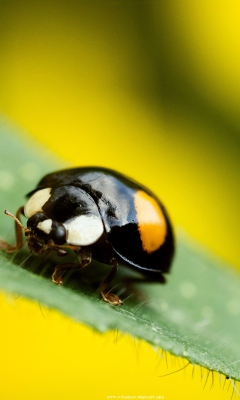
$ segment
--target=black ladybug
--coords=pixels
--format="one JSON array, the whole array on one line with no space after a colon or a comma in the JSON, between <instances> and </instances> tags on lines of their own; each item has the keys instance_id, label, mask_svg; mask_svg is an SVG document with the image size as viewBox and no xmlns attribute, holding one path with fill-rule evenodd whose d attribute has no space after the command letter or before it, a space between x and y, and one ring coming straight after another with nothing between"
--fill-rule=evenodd
<instances>
[{"instance_id":1,"label":"black ladybug","mask_svg":"<svg viewBox=\"0 0 240 400\"><path fill-rule=\"evenodd\" d=\"M131 267L139 270L150 281L164 281L163 274L169 272L174 250L174 240L171 223L164 207L154 194L141 185L121 174L109 169L94 167L68 169L48 174L40 181L35 190L28 194L28 200L24 207L20 207L15 217L7 211L4 212L15 219L16 225L16 246L11 246L4 241L0 241L0 248L8 252L16 251L23 246L22 230L24 230L29 248L37 254L42 254L50 250L54 250L60 255L67 254L68 249L74 250L79 260L77 267L83 267L89 264L92 258L100 262L108 264L113 267L99 286L104 300L112 304L122 304L120 298L115 294L109 293L109 286L116 273L119 260ZM61 264L56 267L52 278L55 283L61 284L63 274L70 264ZM26 229L19 220L21 214L25 215L28 219Z\"/></svg>"}]
</instances>

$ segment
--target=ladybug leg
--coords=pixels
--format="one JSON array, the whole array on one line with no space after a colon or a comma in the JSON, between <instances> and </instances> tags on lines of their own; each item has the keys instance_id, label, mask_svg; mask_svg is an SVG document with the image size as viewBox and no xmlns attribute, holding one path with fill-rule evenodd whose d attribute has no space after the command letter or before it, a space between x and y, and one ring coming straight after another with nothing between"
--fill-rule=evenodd
<instances>
[{"instance_id":1,"label":"ladybug leg","mask_svg":"<svg viewBox=\"0 0 240 400\"><path fill-rule=\"evenodd\" d=\"M63 275L68 271L71 269L74 270L81 269L85 267L90 264L91 260L91 252L89 249L85 248L77 252L79 263L70 263L58 264L55 268L54 272L52 276L52 282L56 284L62 285L63 283Z\"/></svg>"},{"instance_id":2,"label":"ladybug leg","mask_svg":"<svg viewBox=\"0 0 240 400\"><path fill-rule=\"evenodd\" d=\"M59 264L56 266L54 271L52 275L52 282L56 284L61 285L63 284L63 276L69 269L73 269L74 270L80 267L80 264L70 263L66 263L62 264Z\"/></svg>"},{"instance_id":3,"label":"ladybug leg","mask_svg":"<svg viewBox=\"0 0 240 400\"><path fill-rule=\"evenodd\" d=\"M15 220L15 226L16 244L13 246L11 245L1 239L0 240L0 250L3 250L7 252L7 253L11 253L16 251L20 249L23 245L23 238L22 231L23 227ZM23 206L19 208L16 214L16 217L19 222L20 222L20 215L23 214L24 207ZM8 215L12 216L14 219L14 216L6 211L5 210L5 214Z\"/></svg>"},{"instance_id":4,"label":"ladybug leg","mask_svg":"<svg viewBox=\"0 0 240 400\"><path fill-rule=\"evenodd\" d=\"M117 262L115 258L114 257L111 261L112 268L103 280L100 285L100 289L103 299L107 302L114 305L120 305L123 303L119 297L116 294L110 293L110 289L109 287L116 274L118 266Z\"/></svg>"}]
</instances>

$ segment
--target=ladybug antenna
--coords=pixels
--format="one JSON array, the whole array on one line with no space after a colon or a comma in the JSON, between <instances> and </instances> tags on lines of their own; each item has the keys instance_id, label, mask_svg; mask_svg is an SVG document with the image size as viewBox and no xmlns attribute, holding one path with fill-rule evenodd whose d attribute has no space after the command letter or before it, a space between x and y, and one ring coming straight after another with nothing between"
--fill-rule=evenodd
<instances>
[{"instance_id":1,"label":"ladybug antenna","mask_svg":"<svg viewBox=\"0 0 240 400\"><path fill-rule=\"evenodd\" d=\"M15 220L15 221L21 228L24 232L29 232L29 229L23 226L19 219L11 213L9 211L5 210L4 213L8 216L9 216Z\"/></svg>"}]
</instances>

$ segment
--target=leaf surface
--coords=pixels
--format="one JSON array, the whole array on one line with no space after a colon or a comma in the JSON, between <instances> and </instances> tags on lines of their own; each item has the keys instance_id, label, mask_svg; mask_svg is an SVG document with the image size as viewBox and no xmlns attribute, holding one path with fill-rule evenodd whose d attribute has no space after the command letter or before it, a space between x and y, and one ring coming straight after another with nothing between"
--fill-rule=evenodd
<instances>
[{"instance_id":1,"label":"leaf surface","mask_svg":"<svg viewBox=\"0 0 240 400\"><path fill-rule=\"evenodd\" d=\"M118 275L114 284L116 293L120 294L125 303L120 307L113 307L103 301L97 289L101 279L108 270L107 267L94 263L83 272L68 276L63 287L56 286L51 281L51 273L59 259L46 257L37 257L30 254L26 246L16 254L0 253L0 290L26 297L40 302L76 320L84 323L102 332L112 329L126 332L172 353L185 358L191 362L221 373L236 380L240 380L240 279L239 274L205 252L202 248L194 245L181 231L177 231L177 250L171 272L167 278L167 284L140 283L134 286L136 290L127 289L124 281L125 277L133 273L120 264ZM29 145L22 138L15 135L12 130L3 121L0 126L1 143L0 156L0 209L7 209L14 213L24 202L24 195L34 188L40 178L46 173L64 167L59 161L40 154L33 144ZM0 238L14 244L13 220L0 213Z\"/></svg>"}]
</instances>

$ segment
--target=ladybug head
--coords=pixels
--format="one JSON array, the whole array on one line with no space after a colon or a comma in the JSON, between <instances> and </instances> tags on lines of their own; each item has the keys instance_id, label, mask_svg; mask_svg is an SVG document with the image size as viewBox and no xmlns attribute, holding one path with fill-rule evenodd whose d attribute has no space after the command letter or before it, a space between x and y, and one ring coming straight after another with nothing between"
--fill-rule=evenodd
<instances>
[{"instance_id":1,"label":"ladybug head","mask_svg":"<svg viewBox=\"0 0 240 400\"><path fill-rule=\"evenodd\" d=\"M56 249L59 254L59 248L66 243L66 230L64 226L56 221L51 219L41 212L37 212L28 219L27 224L27 229L25 232L27 239L28 247L37 254L41 254L48 250Z\"/></svg>"},{"instance_id":2,"label":"ladybug head","mask_svg":"<svg viewBox=\"0 0 240 400\"><path fill-rule=\"evenodd\" d=\"M43 213L39 212L33 215L29 218L27 223L27 227L24 227L20 220L12 214L5 209L4 213L14 219L16 224L24 231L27 239L27 243L30 250L37 254L42 254L47 251L55 250L59 256L63 256L69 254L65 249L79 250L79 246L74 246L66 244L66 230L64 226L56 221L52 220Z\"/></svg>"}]
</instances>

